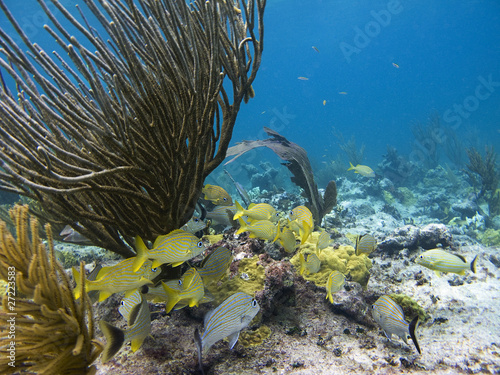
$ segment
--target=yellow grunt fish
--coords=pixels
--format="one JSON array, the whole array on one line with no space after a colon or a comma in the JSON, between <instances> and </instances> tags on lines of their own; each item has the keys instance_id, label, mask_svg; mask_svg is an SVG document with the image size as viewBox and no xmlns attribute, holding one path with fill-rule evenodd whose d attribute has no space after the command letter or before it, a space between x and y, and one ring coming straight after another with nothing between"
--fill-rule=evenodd
<instances>
[{"instance_id":1,"label":"yellow grunt fish","mask_svg":"<svg viewBox=\"0 0 500 375\"><path fill-rule=\"evenodd\" d=\"M314 224L312 214L310 210L305 206L297 206L288 212L289 225L291 229L298 233L301 238L301 245L305 243L310 234L314 228Z\"/></svg>"},{"instance_id":2,"label":"yellow grunt fish","mask_svg":"<svg viewBox=\"0 0 500 375\"><path fill-rule=\"evenodd\" d=\"M240 205L238 201L235 201L237 211L233 218L235 220L242 217L246 215L250 221L264 220L268 220L274 222L278 220L279 216L275 208L270 205L266 203L250 204L246 210Z\"/></svg>"},{"instance_id":3,"label":"yellow grunt fish","mask_svg":"<svg viewBox=\"0 0 500 375\"><path fill-rule=\"evenodd\" d=\"M376 240L373 236L369 234L364 234L366 235L359 235L356 237L355 250L355 254L358 256L362 254L368 255L372 252L374 251L377 246L377 244Z\"/></svg>"},{"instance_id":4,"label":"yellow grunt fish","mask_svg":"<svg viewBox=\"0 0 500 375\"><path fill-rule=\"evenodd\" d=\"M300 268L299 272L302 276L306 270L309 273L317 273L320 269L321 265L321 261L315 253L308 254L307 259L306 261L304 254L305 253L300 253Z\"/></svg>"},{"instance_id":5,"label":"yellow grunt fish","mask_svg":"<svg viewBox=\"0 0 500 375\"><path fill-rule=\"evenodd\" d=\"M138 270L147 259L153 259L152 267L158 267L163 264L170 263L172 267L176 267L180 265L184 262L200 254L205 248L203 242L196 236L183 230L177 229L166 235L158 236L153 244L153 248L149 250L142 239L136 235L136 247L137 255L134 259L133 270Z\"/></svg>"},{"instance_id":6,"label":"yellow grunt fish","mask_svg":"<svg viewBox=\"0 0 500 375\"><path fill-rule=\"evenodd\" d=\"M350 164L350 168L346 171L354 170L356 174L357 173L365 177L372 178L376 177L375 176L375 172L369 167L364 165L357 164L355 168L352 164L351 162Z\"/></svg>"},{"instance_id":7,"label":"yellow grunt fish","mask_svg":"<svg viewBox=\"0 0 500 375\"><path fill-rule=\"evenodd\" d=\"M202 278L204 283L207 284L213 281L217 281L225 275L231 263L233 258L231 250L221 246L219 246L212 252L204 258L200 266L197 270Z\"/></svg>"},{"instance_id":8,"label":"yellow grunt fish","mask_svg":"<svg viewBox=\"0 0 500 375\"><path fill-rule=\"evenodd\" d=\"M329 233L325 231L324 231L319 234L316 245L316 250L318 254L321 250L331 245L332 240Z\"/></svg>"},{"instance_id":9,"label":"yellow grunt fish","mask_svg":"<svg viewBox=\"0 0 500 375\"><path fill-rule=\"evenodd\" d=\"M287 228L283 228L283 229L278 235L278 241L285 250L286 252L290 253L294 252L297 246L297 242L294 234L293 231Z\"/></svg>"},{"instance_id":10,"label":"yellow grunt fish","mask_svg":"<svg viewBox=\"0 0 500 375\"><path fill-rule=\"evenodd\" d=\"M333 294L339 291L343 286L345 282L345 278L343 274L340 272L336 270L334 270L329 274L326 286L326 293L327 291L326 299L329 299L330 303L334 304L333 303Z\"/></svg>"},{"instance_id":11,"label":"yellow grunt fish","mask_svg":"<svg viewBox=\"0 0 500 375\"><path fill-rule=\"evenodd\" d=\"M450 253L440 249L433 249L425 252L416 258L415 262L425 267L435 271L435 272L439 277L441 272L447 273L450 272L464 275L466 270L470 270L476 274L476 270L477 254L471 262L467 262L464 257Z\"/></svg>"},{"instance_id":12,"label":"yellow grunt fish","mask_svg":"<svg viewBox=\"0 0 500 375\"><path fill-rule=\"evenodd\" d=\"M277 240L280 232L279 222L277 226L269 220L262 220L254 221L250 224L245 223L242 218L239 218L240 228L236 231L236 235L247 231L250 232L249 238L257 238L274 242Z\"/></svg>"},{"instance_id":13,"label":"yellow grunt fish","mask_svg":"<svg viewBox=\"0 0 500 375\"><path fill-rule=\"evenodd\" d=\"M202 193L205 194L204 200L209 200L216 205L230 206L234 204L231 197L222 187L216 185L212 185L206 184L202 189Z\"/></svg>"},{"instance_id":14,"label":"yellow grunt fish","mask_svg":"<svg viewBox=\"0 0 500 375\"><path fill-rule=\"evenodd\" d=\"M165 307L166 313L169 313L177 304L188 305L191 307L198 306L199 301L204 297L204 285L201 277L195 268L189 268L182 276L179 283L180 288L172 288L162 281L162 285L168 298L167 299Z\"/></svg>"},{"instance_id":15,"label":"yellow grunt fish","mask_svg":"<svg viewBox=\"0 0 500 375\"><path fill-rule=\"evenodd\" d=\"M107 342L102 354L102 363L106 363L108 361L120 350L124 343L131 342L131 349L134 353L141 347L144 340L151 332L151 316L148 304L144 296L141 297L141 303L134 306L130 313L130 326L128 329L124 330L118 328L105 321L100 321L100 328L106 338Z\"/></svg>"},{"instance_id":16,"label":"yellow grunt fish","mask_svg":"<svg viewBox=\"0 0 500 375\"><path fill-rule=\"evenodd\" d=\"M141 303L142 299L142 295L141 290L137 289L128 297L123 298L118 309L123 318L126 320L129 325L133 324L130 321L130 316L131 312L135 306Z\"/></svg>"}]
</instances>

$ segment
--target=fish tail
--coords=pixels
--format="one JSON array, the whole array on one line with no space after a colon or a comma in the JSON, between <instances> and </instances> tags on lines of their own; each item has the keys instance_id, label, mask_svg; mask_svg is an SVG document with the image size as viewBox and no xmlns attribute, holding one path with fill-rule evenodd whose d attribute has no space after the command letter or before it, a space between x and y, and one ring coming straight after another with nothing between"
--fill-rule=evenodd
<instances>
[{"instance_id":1,"label":"fish tail","mask_svg":"<svg viewBox=\"0 0 500 375\"><path fill-rule=\"evenodd\" d=\"M105 321L100 321L100 326L101 330L106 338L107 343L104 348L102 356L102 363L105 363L111 359L121 348L125 340L125 332L118 328Z\"/></svg>"},{"instance_id":2,"label":"fish tail","mask_svg":"<svg viewBox=\"0 0 500 375\"><path fill-rule=\"evenodd\" d=\"M354 170L354 168L355 168L351 162L349 162L350 166L350 168L346 171Z\"/></svg>"},{"instance_id":3,"label":"fish tail","mask_svg":"<svg viewBox=\"0 0 500 375\"><path fill-rule=\"evenodd\" d=\"M409 330L410 336L419 354L421 354L421 351L416 337L415 332L419 324L418 317L418 316L414 318L409 325Z\"/></svg>"},{"instance_id":4,"label":"fish tail","mask_svg":"<svg viewBox=\"0 0 500 375\"><path fill-rule=\"evenodd\" d=\"M198 356L198 360L199 368L202 374L203 375L204 375L204 373L202 361L202 342L198 328L196 328L194 332L194 340L196 344Z\"/></svg>"},{"instance_id":5,"label":"fish tail","mask_svg":"<svg viewBox=\"0 0 500 375\"><path fill-rule=\"evenodd\" d=\"M247 228L247 224L245 223L241 217L238 218L238 219L240 226L240 227L236 232L235 234L237 235L244 232L248 230Z\"/></svg>"},{"instance_id":6,"label":"fish tail","mask_svg":"<svg viewBox=\"0 0 500 375\"><path fill-rule=\"evenodd\" d=\"M235 201L235 206L237 210L233 218L233 220L235 220L239 218L244 215L244 209L238 201Z\"/></svg>"},{"instance_id":7,"label":"fish tail","mask_svg":"<svg viewBox=\"0 0 500 375\"><path fill-rule=\"evenodd\" d=\"M165 292L168 298L168 299L165 306L166 313L169 313L175 306L179 300L179 293L175 290L167 285L163 282L162 281L162 285Z\"/></svg>"},{"instance_id":8,"label":"fish tail","mask_svg":"<svg viewBox=\"0 0 500 375\"><path fill-rule=\"evenodd\" d=\"M140 236L136 236L135 239L135 247L137 254L134 261L133 266L133 272L137 272L142 266L148 258L149 256L149 252L147 247L144 242Z\"/></svg>"},{"instance_id":9,"label":"fish tail","mask_svg":"<svg viewBox=\"0 0 500 375\"><path fill-rule=\"evenodd\" d=\"M76 283L76 287L74 289L74 296L76 300L80 298L82 290L82 286L80 282L81 281L80 276L80 272L74 267L72 267L72 271L73 277Z\"/></svg>"},{"instance_id":10,"label":"fish tail","mask_svg":"<svg viewBox=\"0 0 500 375\"><path fill-rule=\"evenodd\" d=\"M300 263L300 267L299 272L302 276L306 269L306 263L305 258L303 253L300 253L299 257Z\"/></svg>"},{"instance_id":11,"label":"fish tail","mask_svg":"<svg viewBox=\"0 0 500 375\"><path fill-rule=\"evenodd\" d=\"M476 273L476 269L477 255L476 255L471 263L471 269L473 273Z\"/></svg>"},{"instance_id":12,"label":"fish tail","mask_svg":"<svg viewBox=\"0 0 500 375\"><path fill-rule=\"evenodd\" d=\"M281 234L280 227L280 223L278 222L276 230L276 235L273 240L272 243L273 243L279 239Z\"/></svg>"}]
</instances>

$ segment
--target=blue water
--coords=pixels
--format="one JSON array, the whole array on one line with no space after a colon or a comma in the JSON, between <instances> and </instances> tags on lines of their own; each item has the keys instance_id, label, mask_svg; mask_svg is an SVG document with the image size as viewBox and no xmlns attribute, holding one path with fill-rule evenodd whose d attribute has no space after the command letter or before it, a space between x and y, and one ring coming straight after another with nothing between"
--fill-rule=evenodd
<instances>
[{"instance_id":1,"label":"blue water","mask_svg":"<svg viewBox=\"0 0 500 375\"><path fill-rule=\"evenodd\" d=\"M235 129L232 144L243 139L265 138L262 127L271 127L306 149L314 166L335 158L340 151L333 129L348 139L354 134L358 145L366 145L364 164L375 167L385 153L387 145L395 146L401 154L409 157L415 140L410 128L414 122L425 123L431 114L438 113L443 128L453 128L467 145L492 145L500 151L500 3L496 0L474 1L346 1L297 0L277 1L269 0L265 16L265 48L261 66L254 84L256 97L241 108ZM41 26L48 21L35 0L4 0L19 20L29 37L49 51L54 48L54 42ZM277 163L278 159L273 154L263 153L265 157ZM2 27L9 28L2 13L0 20ZM73 10L72 1L60 1ZM445 156L441 154L442 162L446 162ZM483 83L490 81L488 88Z\"/></svg>"}]
</instances>

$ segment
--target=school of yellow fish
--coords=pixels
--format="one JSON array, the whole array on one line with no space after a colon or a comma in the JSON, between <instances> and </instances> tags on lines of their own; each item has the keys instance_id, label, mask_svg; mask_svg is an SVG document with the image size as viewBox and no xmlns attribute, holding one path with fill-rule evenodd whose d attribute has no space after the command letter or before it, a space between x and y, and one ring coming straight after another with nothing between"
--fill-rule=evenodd
<instances>
[{"instance_id":1,"label":"school of yellow fish","mask_svg":"<svg viewBox=\"0 0 500 375\"><path fill-rule=\"evenodd\" d=\"M118 310L127 322L128 328L123 330L101 320L100 327L107 341L102 358L103 363L109 361L126 343L130 342L132 351L137 351L151 331L151 315L148 302L165 303L166 313L213 300L205 291L205 285L221 279L226 273L233 259L231 251L220 246L204 257L199 267L190 266L178 280L161 281L154 286L153 281L160 273L160 266L166 264L176 267L202 254L207 247L194 233L205 228L207 223L194 217L181 228L164 235L158 236L150 249L140 237L136 237L136 257L122 260L114 266L98 268L86 278L85 292L99 293L98 301L102 302L114 293L126 293ZM206 216L215 224L227 226L240 223L236 235L249 231L250 237L278 243L287 253L292 253L305 243L314 229L312 212L305 206L297 206L284 215L267 203L251 203L245 209L221 187L207 184L203 189L204 199L212 203L213 208ZM203 334L196 330L195 335L201 371L201 356L216 342L228 336L230 349L237 342L240 331L246 327L261 308L253 297L238 291L205 316ZM372 305L372 315L390 340L394 334L408 344L407 337L411 338L418 352L421 353L415 332L419 324L418 317L409 323L405 319L402 308L387 295L383 295ZM477 256L469 263L462 257L438 248L422 253L415 262L432 270L437 274L451 272L463 275L466 269L476 273ZM325 230L319 234L316 244L316 251L308 254L300 253L300 267L297 271L300 275L317 273L321 268L320 252L332 244L330 236ZM334 303L334 294L342 289L345 283L345 277L340 271L331 271L325 286L326 296L330 303ZM373 234L355 235L355 254L367 256L376 249L377 243ZM350 169L366 177L374 177L374 172L368 167L351 165ZM77 283L74 293L77 299L81 297L82 289L78 272L75 267L71 270Z\"/></svg>"}]
</instances>

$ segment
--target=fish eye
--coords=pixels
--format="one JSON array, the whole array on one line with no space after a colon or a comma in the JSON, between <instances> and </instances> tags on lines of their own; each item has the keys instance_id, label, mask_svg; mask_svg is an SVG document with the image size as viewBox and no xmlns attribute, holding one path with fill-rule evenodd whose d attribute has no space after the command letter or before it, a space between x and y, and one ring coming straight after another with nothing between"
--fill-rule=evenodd
<instances>
[{"instance_id":1,"label":"fish eye","mask_svg":"<svg viewBox=\"0 0 500 375\"><path fill-rule=\"evenodd\" d=\"M198 218L194 218L193 220L196 224L197 222L198 224L199 220Z\"/></svg>"},{"instance_id":2,"label":"fish eye","mask_svg":"<svg viewBox=\"0 0 500 375\"><path fill-rule=\"evenodd\" d=\"M292 209L289 213L289 215L293 215L293 211Z\"/></svg>"},{"instance_id":3,"label":"fish eye","mask_svg":"<svg viewBox=\"0 0 500 375\"><path fill-rule=\"evenodd\" d=\"M182 280L178 280L179 287L180 286L182 286Z\"/></svg>"},{"instance_id":4,"label":"fish eye","mask_svg":"<svg viewBox=\"0 0 500 375\"><path fill-rule=\"evenodd\" d=\"M225 201L227 201L227 198L225 197L222 199Z\"/></svg>"},{"instance_id":5,"label":"fish eye","mask_svg":"<svg viewBox=\"0 0 500 375\"><path fill-rule=\"evenodd\" d=\"M157 270L157 268L152 268L151 270L152 272L156 272Z\"/></svg>"},{"instance_id":6,"label":"fish eye","mask_svg":"<svg viewBox=\"0 0 500 375\"><path fill-rule=\"evenodd\" d=\"M203 246L203 242L201 241L199 241L197 245L197 246L201 248Z\"/></svg>"},{"instance_id":7,"label":"fish eye","mask_svg":"<svg viewBox=\"0 0 500 375\"><path fill-rule=\"evenodd\" d=\"M121 300L121 305L124 306L125 305L123 300L122 302Z\"/></svg>"},{"instance_id":8,"label":"fish eye","mask_svg":"<svg viewBox=\"0 0 500 375\"><path fill-rule=\"evenodd\" d=\"M252 301L252 307L256 307L257 306L257 302L254 298Z\"/></svg>"}]
</instances>

